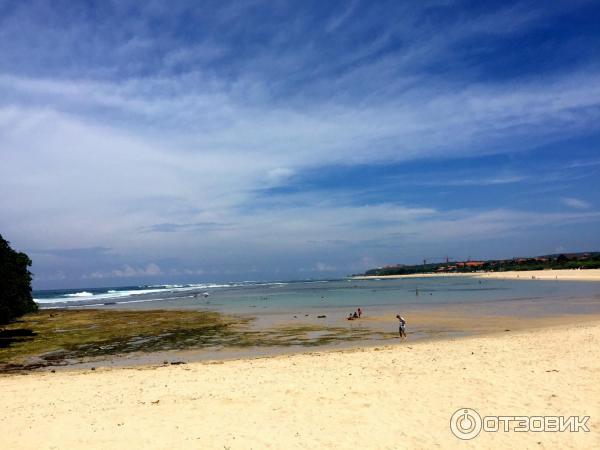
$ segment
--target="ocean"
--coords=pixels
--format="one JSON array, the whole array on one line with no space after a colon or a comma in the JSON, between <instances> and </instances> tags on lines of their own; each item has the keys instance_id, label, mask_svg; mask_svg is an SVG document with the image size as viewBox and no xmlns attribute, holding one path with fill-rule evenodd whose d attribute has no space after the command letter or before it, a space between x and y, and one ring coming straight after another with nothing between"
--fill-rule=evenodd
<instances>
[{"instance_id":1,"label":"ocean","mask_svg":"<svg viewBox=\"0 0 600 450\"><path fill-rule=\"evenodd\" d=\"M170 284L58 290L34 290L35 301L43 308L90 308L149 309L207 309L236 314L283 313L299 313L332 310L346 310L350 313L360 306L363 310L386 310L419 307L442 308L449 305L462 305L489 309L498 312L521 313L520 308L543 303L544 309L554 313L581 313L600 312L600 282L482 279L465 276L444 278L423 276L418 278L357 280L351 279L289 281L265 282L251 281L223 283Z\"/></svg>"}]
</instances>

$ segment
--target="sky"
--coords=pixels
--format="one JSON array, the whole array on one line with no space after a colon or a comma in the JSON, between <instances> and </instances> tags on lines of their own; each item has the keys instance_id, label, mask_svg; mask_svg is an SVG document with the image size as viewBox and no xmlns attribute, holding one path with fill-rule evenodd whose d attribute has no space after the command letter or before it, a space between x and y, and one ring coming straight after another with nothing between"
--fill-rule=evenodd
<instances>
[{"instance_id":1,"label":"sky","mask_svg":"<svg viewBox=\"0 0 600 450\"><path fill-rule=\"evenodd\" d=\"M512 2L428 1L141 1L0 1L0 234L33 259L34 288L84 287L215 281L333 278L388 264L429 261L500 258L600 249L600 5L593 1Z\"/></svg>"}]
</instances>

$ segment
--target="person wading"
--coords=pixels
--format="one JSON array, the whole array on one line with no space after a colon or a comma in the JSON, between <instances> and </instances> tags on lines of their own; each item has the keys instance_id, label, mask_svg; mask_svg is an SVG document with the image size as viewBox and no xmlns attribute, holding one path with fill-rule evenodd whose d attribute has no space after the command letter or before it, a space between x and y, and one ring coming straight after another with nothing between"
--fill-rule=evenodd
<instances>
[{"instance_id":1,"label":"person wading","mask_svg":"<svg viewBox=\"0 0 600 450\"><path fill-rule=\"evenodd\" d=\"M398 314L396 317L399 321L399 334L400 338L406 338L407 336L405 330L406 321L402 316Z\"/></svg>"}]
</instances>

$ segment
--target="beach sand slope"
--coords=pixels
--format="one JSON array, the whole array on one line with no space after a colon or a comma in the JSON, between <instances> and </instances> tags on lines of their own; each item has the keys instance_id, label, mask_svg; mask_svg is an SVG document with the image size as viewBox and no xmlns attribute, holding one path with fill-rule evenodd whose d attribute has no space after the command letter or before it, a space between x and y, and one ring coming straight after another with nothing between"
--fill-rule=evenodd
<instances>
[{"instance_id":1,"label":"beach sand slope","mask_svg":"<svg viewBox=\"0 0 600 450\"><path fill-rule=\"evenodd\" d=\"M148 448L212 448L216 449L283 448L520 448L600 448L600 322L553 328L411 344L410 339L398 346L242 360L157 367L0 376L0 434L3 448L17 449ZM590 433L483 432L471 441L460 441L449 431L450 415L464 406L475 409L480 415L569 415L589 416Z\"/></svg>"}]
</instances>

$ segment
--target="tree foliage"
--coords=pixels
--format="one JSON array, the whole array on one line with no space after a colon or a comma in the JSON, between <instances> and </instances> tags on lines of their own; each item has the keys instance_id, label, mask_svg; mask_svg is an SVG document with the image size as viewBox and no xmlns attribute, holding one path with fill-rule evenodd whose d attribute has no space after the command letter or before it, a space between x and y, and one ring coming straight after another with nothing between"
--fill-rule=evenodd
<instances>
[{"instance_id":1,"label":"tree foliage","mask_svg":"<svg viewBox=\"0 0 600 450\"><path fill-rule=\"evenodd\" d=\"M9 243L0 236L0 324L6 323L26 313L36 311L37 306L32 297L31 284L32 277L29 268L32 263L30 259L25 253L17 252L10 247Z\"/></svg>"}]
</instances>

